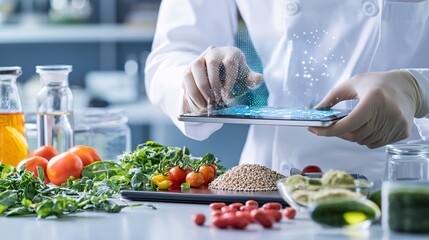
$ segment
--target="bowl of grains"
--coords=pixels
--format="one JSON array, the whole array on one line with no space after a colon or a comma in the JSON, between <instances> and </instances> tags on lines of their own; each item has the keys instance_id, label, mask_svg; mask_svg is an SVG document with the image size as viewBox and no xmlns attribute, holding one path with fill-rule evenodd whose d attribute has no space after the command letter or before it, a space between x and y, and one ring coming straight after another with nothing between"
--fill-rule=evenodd
<instances>
[{"instance_id":1,"label":"bowl of grains","mask_svg":"<svg viewBox=\"0 0 429 240\"><path fill-rule=\"evenodd\" d=\"M319 203L334 199L366 199L373 184L372 182L366 180L356 179L351 175L346 172L338 170L329 170L323 174L321 178L317 178L298 175L294 175L278 180L277 184L280 194L287 203L292 207L300 211L306 211L311 209Z\"/></svg>"},{"instance_id":2,"label":"bowl of grains","mask_svg":"<svg viewBox=\"0 0 429 240\"><path fill-rule=\"evenodd\" d=\"M277 181L281 179L285 178L285 176L264 166L256 164L243 164L234 167L230 169L210 183L208 187L212 189L228 191L256 192L265 191L277 191Z\"/></svg>"}]
</instances>

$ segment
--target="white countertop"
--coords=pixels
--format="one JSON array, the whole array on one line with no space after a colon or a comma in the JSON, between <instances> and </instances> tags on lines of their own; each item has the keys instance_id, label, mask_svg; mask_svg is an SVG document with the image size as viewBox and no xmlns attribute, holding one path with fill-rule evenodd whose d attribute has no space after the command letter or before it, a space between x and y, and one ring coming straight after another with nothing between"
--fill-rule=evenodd
<instances>
[{"instance_id":1,"label":"white countertop","mask_svg":"<svg viewBox=\"0 0 429 240\"><path fill-rule=\"evenodd\" d=\"M276 239L298 239L302 240L311 239L321 240L326 239L428 239L429 235L420 235L400 234L387 231L383 231L380 224L374 225L367 230L353 231L343 231L339 229L329 229L323 228L314 223L304 214L298 214L296 219L292 220L283 219L280 223L276 223L273 229L264 229L257 224L250 224L246 230L218 229L210 226L209 207L204 205L163 203L152 203L157 207L157 211L143 206L123 209L120 213L114 214L95 212L85 212L74 214L60 218L38 219L34 217L0 217L0 225L1 239L32 239L55 240L117 239L125 240L138 239L174 240L207 239L235 240L242 239L261 239L265 240ZM203 227L195 226L191 217L198 212L204 213L208 219Z\"/></svg>"}]
</instances>

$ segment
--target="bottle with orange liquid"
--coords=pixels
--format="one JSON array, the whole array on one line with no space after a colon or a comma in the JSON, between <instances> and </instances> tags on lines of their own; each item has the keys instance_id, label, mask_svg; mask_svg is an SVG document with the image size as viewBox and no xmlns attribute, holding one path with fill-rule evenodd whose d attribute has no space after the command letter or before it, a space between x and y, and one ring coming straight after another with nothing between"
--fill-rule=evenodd
<instances>
[{"instance_id":1,"label":"bottle with orange liquid","mask_svg":"<svg viewBox=\"0 0 429 240\"><path fill-rule=\"evenodd\" d=\"M28 145L25 133L24 115L18 90L16 83L16 79L20 76L22 72L21 67L16 66L12 67L0 67L0 161L5 164L9 164L16 167L21 160L27 158L28 154Z\"/></svg>"}]
</instances>

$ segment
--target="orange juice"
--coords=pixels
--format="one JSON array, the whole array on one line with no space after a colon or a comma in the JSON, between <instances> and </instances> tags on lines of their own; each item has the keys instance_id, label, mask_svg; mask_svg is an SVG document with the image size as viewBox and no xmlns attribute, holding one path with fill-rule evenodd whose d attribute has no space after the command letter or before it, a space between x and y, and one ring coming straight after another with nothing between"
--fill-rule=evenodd
<instances>
[{"instance_id":1,"label":"orange juice","mask_svg":"<svg viewBox=\"0 0 429 240\"><path fill-rule=\"evenodd\" d=\"M0 161L6 164L10 164L16 167L21 160L27 158L28 154L28 145L25 134L24 113L0 113Z\"/></svg>"}]
</instances>

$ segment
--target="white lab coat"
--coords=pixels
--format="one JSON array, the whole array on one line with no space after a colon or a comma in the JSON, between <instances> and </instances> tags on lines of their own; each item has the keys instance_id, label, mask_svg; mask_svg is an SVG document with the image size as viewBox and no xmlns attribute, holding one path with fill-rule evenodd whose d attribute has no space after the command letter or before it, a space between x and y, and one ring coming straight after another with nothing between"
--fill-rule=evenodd
<instances>
[{"instance_id":1,"label":"white lab coat","mask_svg":"<svg viewBox=\"0 0 429 240\"><path fill-rule=\"evenodd\" d=\"M183 112L183 93L182 84L184 72L189 68L189 64L209 46L234 45L234 36L237 30L237 7L247 27L250 36L264 68L263 73L265 82L270 94L268 104L274 106L296 106L311 107L318 103L335 84L356 74L371 71L383 71L395 69L409 69L420 86L427 108L429 99L429 0L244 0L164 0L161 5L153 47L146 66L146 88L149 99L166 113L184 134L192 138L202 140L220 128L221 124L204 124L179 122L176 117ZM240 162L263 164L288 176L291 167L301 168L310 164L318 164L324 171L333 168L364 174L374 181L383 177L386 158L384 148L371 150L366 147L334 137L319 137L300 127L268 126L255 125L250 128ZM415 119L412 136L405 141L416 141L429 137L429 118Z\"/></svg>"}]
</instances>

